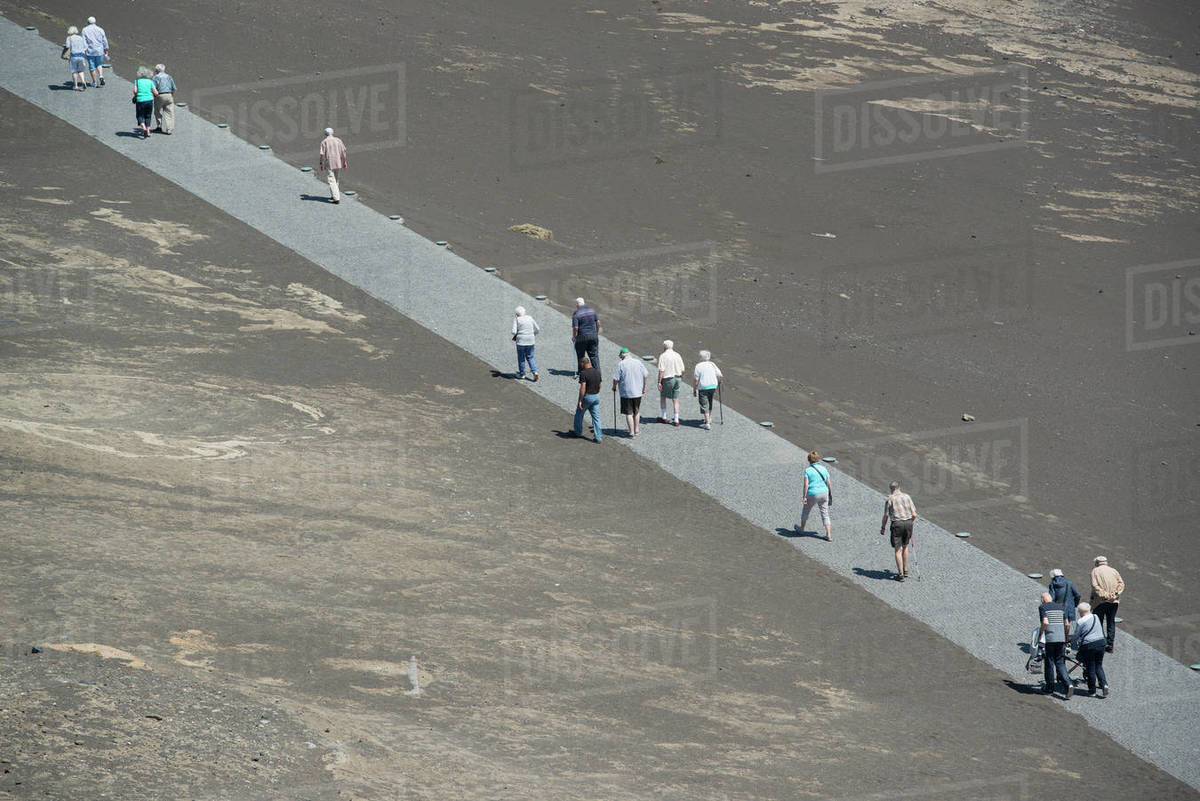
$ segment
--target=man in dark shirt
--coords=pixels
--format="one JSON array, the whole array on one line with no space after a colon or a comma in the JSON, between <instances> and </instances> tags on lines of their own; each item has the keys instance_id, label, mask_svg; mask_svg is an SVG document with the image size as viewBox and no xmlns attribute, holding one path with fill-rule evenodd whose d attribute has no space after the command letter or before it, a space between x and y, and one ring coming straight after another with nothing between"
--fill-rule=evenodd
<instances>
[{"instance_id":1,"label":"man in dark shirt","mask_svg":"<svg viewBox=\"0 0 1200 801\"><path fill-rule=\"evenodd\" d=\"M1065 695L1068 699L1072 696L1073 686L1065 665L1064 652L1070 625L1066 618L1064 608L1059 604L1053 602L1053 598L1047 591L1040 595L1041 604L1038 611L1040 623L1040 633L1044 640L1044 677L1046 694L1052 694L1055 686L1055 671L1065 686Z\"/></svg>"},{"instance_id":2,"label":"man in dark shirt","mask_svg":"<svg viewBox=\"0 0 1200 801\"><path fill-rule=\"evenodd\" d=\"M598 339L600 332L600 326L596 312L581 297L576 299L577 308L572 317L572 336L578 363L586 352L594 366L598 363Z\"/></svg>"},{"instance_id":3,"label":"man in dark shirt","mask_svg":"<svg viewBox=\"0 0 1200 801\"><path fill-rule=\"evenodd\" d=\"M599 391L602 380L600 371L593 366L590 358L585 355L580 359L579 386L579 392L577 406L574 416L573 433L577 436L582 436L582 427L584 412L590 413L594 442L600 443L603 438L600 414L600 400Z\"/></svg>"}]
</instances>

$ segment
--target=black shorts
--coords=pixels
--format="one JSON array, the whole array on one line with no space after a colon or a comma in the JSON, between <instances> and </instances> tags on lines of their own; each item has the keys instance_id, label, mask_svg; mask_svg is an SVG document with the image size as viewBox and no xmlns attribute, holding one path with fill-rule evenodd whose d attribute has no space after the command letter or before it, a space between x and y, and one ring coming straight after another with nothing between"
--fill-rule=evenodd
<instances>
[{"instance_id":1,"label":"black shorts","mask_svg":"<svg viewBox=\"0 0 1200 801\"><path fill-rule=\"evenodd\" d=\"M634 415L639 415L642 396L629 398L623 397L620 400L621 414Z\"/></svg>"},{"instance_id":2,"label":"black shorts","mask_svg":"<svg viewBox=\"0 0 1200 801\"><path fill-rule=\"evenodd\" d=\"M913 532L914 520L911 519L907 520L891 520L890 536L891 542L893 548L900 548L909 544L912 538Z\"/></svg>"}]
</instances>

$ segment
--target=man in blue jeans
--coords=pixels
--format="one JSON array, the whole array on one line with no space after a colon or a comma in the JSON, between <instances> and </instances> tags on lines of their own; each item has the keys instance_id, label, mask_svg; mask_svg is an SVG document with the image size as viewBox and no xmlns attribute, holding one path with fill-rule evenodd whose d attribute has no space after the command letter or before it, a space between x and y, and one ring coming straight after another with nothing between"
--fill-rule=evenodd
<instances>
[{"instance_id":1,"label":"man in blue jeans","mask_svg":"<svg viewBox=\"0 0 1200 801\"><path fill-rule=\"evenodd\" d=\"M594 442L600 443L603 438L599 408L600 404L599 391L602 379L599 370L593 366L590 358L585 355L580 361L578 402L574 417L573 432L575 436L582 436L582 427L584 412L590 413Z\"/></svg>"},{"instance_id":2,"label":"man in blue jeans","mask_svg":"<svg viewBox=\"0 0 1200 801\"><path fill-rule=\"evenodd\" d=\"M1040 623L1039 633L1044 639L1044 670L1045 694L1052 694L1056 685L1056 678L1062 682L1065 697L1071 699L1073 691L1073 685L1065 664L1065 650L1069 628L1064 609L1061 605L1053 602L1050 592L1043 592L1040 596L1040 605L1038 611Z\"/></svg>"}]
</instances>

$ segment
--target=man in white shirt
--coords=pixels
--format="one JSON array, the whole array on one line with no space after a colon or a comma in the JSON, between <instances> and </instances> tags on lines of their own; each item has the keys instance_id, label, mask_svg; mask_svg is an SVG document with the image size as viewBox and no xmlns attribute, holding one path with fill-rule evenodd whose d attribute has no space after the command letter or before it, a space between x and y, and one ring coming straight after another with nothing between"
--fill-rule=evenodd
<instances>
[{"instance_id":1,"label":"man in white shirt","mask_svg":"<svg viewBox=\"0 0 1200 801\"><path fill-rule=\"evenodd\" d=\"M648 372L640 359L630 356L629 348L621 348L620 353L620 362L613 374L613 388L619 391L621 402L621 413L625 416L630 438L640 435L640 405L645 392Z\"/></svg>"},{"instance_id":2,"label":"man in white shirt","mask_svg":"<svg viewBox=\"0 0 1200 801\"><path fill-rule=\"evenodd\" d=\"M673 348L673 342L669 340L663 340L663 351L658 360L658 387L660 394L660 419L663 423L668 422L667 401L672 399L674 413L673 426L680 426L679 415L679 392L681 384L681 377L685 368L683 359Z\"/></svg>"},{"instance_id":3,"label":"man in white shirt","mask_svg":"<svg viewBox=\"0 0 1200 801\"><path fill-rule=\"evenodd\" d=\"M108 56L109 47L105 32L101 27L97 25L95 17L88 17L88 25L80 32L87 46L85 51L92 80L92 88L105 85L103 74L103 59Z\"/></svg>"},{"instance_id":4,"label":"man in white shirt","mask_svg":"<svg viewBox=\"0 0 1200 801\"><path fill-rule=\"evenodd\" d=\"M699 352L701 361L694 367L694 377L693 396L699 398L700 408L703 418L702 429L711 431L711 423L713 398L723 378L723 374L711 359L711 354L707 349Z\"/></svg>"}]
</instances>

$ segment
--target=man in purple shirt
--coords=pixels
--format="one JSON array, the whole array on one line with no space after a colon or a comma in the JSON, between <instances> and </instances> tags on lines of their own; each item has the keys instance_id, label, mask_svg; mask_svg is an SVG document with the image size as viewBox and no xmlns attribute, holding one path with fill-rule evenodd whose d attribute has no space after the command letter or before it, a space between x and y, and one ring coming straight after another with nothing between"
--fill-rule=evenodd
<instances>
[{"instance_id":1,"label":"man in purple shirt","mask_svg":"<svg viewBox=\"0 0 1200 801\"><path fill-rule=\"evenodd\" d=\"M592 365L598 365L598 339L600 331L600 326L596 312L581 297L576 299L577 308L572 317L572 338L578 363L585 354L589 356Z\"/></svg>"}]
</instances>

